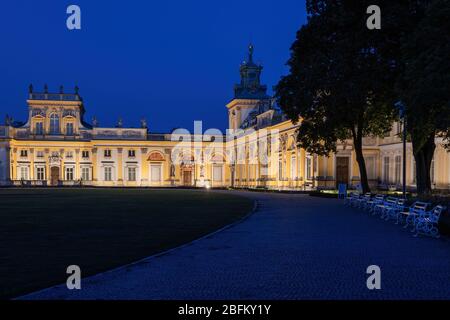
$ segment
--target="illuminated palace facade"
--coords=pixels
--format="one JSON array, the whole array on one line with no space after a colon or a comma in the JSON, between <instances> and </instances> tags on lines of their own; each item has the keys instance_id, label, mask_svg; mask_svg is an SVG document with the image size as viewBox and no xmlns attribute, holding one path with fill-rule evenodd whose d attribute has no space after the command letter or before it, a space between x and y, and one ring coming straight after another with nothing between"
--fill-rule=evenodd
<instances>
[{"instance_id":1,"label":"illuminated palace facade","mask_svg":"<svg viewBox=\"0 0 450 320\"><path fill-rule=\"evenodd\" d=\"M297 125L293 125L276 106L273 98L267 95L265 86L260 83L262 67L253 62L253 47L249 46L249 57L240 66L241 82L234 87L234 97L227 105L230 135L211 130L198 134L181 131L164 134L150 133L144 119L138 128L124 128L121 121L114 127L99 127L95 119L90 124L84 121L84 103L76 88L74 93L64 93L62 87L58 93L49 93L46 87L43 92L35 92L30 86L28 97L28 119L26 123L18 123L7 117L4 125L0 126L0 185L51 186L71 186L75 185L117 187L225 187L282 189L287 190L319 188L335 188L338 183L346 183L355 186L359 183L359 171L351 141L339 143L337 153L324 157L311 154L296 146L295 139ZM401 126L395 123L390 133L384 137L368 137L364 139L364 152L370 184L375 187L394 188L401 185L402 159ZM436 139L437 146L432 166L433 186L438 189L450 189L450 155L442 148L442 140ZM412 146L408 142L406 160L407 184L412 189L415 185L414 159L412 155Z\"/></svg>"}]
</instances>

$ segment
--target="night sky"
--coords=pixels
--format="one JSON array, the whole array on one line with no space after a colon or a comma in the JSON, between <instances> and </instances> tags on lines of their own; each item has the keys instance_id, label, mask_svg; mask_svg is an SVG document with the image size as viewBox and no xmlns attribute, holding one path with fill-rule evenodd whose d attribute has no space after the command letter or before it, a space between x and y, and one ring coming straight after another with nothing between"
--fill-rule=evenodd
<instances>
[{"instance_id":1,"label":"night sky","mask_svg":"<svg viewBox=\"0 0 450 320\"><path fill-rule=\"evenodd\" d=\"M233 95L233 85L239 81L239 65L246 57L249 41L255 45L255 60L264 64L262 80L270 89L287 70L285 64L289 57L289 49L299 28L306 20L304 0L237 0L215 1L211 0L143 1L99 1L75 0L71 2L56 0L2 1L0 8L0 112L2 125L5 114L10 114L17 120L26 120L27 113L26 102L28 86L32 82L36 91L42 91L46 82L50 91L57 92L60 85L64 85L66 91L72 91L75 84L79 86L86 108L86 119L89 123L93 115L97 116L101 126L114 126L119 116L123 118L124 126L130 127L139 126L139 119L145 116L151 132L167 132L176 127L192 129L194 120L203 120L203 128L227 128L227 118L225 104L231 100ZM82 30L69 31L66 27L66 7L71 4L80 5L82 14Z\"/></svg>"}]
</instances>

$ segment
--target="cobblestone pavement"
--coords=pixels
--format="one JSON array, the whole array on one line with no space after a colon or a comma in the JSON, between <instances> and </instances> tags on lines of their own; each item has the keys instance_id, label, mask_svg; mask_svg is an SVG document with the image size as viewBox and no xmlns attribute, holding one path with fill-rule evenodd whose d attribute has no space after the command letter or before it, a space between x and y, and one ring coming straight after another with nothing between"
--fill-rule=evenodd
<instances>
[{"instance_id":1,"label":"cobblestone pavement","mask_svg":"<svg viewBox=\"0 0 450 320\"><path fill-rule=\"evenodd\" d=\"M359 210L345 207L340 200L316 198L304 195L250 192L239 192L258 201L259 207L257 212L239 224L196 242L160 256L147 258L141 262L82 280L82 289L70 291L64 286L56 286L21 298L27 299L420 299L425 298L450 299L450 243L448 239L415 238L409 231L391 222L386 222ZM374 264L381 267L381 290L368 290L366 286L366 268Z\"/></svg>"}]
</instances>

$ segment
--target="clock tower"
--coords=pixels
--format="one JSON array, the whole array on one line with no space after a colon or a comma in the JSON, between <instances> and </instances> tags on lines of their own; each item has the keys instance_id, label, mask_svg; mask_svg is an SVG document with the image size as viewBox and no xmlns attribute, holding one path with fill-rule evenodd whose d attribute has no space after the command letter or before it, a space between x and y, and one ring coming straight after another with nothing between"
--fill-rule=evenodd
<instances>
[{"instance_id":1,"label":"clock tower","mask_svg":"<svg viewBox=\"0 0 450 320\"><path fill-rule=\"evenodd\" d=\"M248 48L248 58L240 65L240 75L241 79L240 83L235 85L234 90L234 99L227 105L229 120L229 129L239 129L241 125L251 112L256 110L260 102L271 99L267 94L267 85L261 85L260 78L263 67L253 61L254 48L251 43Z\"/></svg>"}]
</instances>

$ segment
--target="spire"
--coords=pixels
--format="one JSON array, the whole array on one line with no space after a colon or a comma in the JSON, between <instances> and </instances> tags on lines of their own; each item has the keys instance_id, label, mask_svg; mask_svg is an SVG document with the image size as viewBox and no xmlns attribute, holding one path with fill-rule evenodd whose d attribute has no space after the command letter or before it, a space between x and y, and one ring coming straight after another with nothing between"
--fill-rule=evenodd
<instances>
[{"instance_id":1,"label":"spire","mask_svg":"<svg viewBox=\"0 0 450 320\"><path fill-rule=\"evenodd\" d=\"M248 47L248 60L241 64L240 69L241 82L235 86L235 98L246 99L267 99L268 97L266 93L267 87L261 84L260 81L261 72L263 68L261 65L254 63L253 59L254 51L254 47L251 42Z\"/></svg>"},{"instance_id":2,"label":"spire","mask_svg":"<svg viewBox=\"0 0 450 320\"><path fill-rule=\"evenodd\" d=\"M253 63L253 59L254 47L252 43L250 43L248 47L249 52L248 53L248 61L249 63Z\"/></svg>"}]
</instances>

